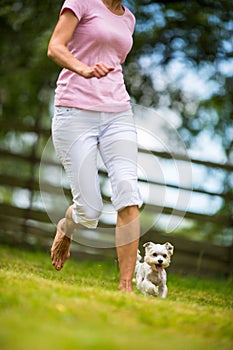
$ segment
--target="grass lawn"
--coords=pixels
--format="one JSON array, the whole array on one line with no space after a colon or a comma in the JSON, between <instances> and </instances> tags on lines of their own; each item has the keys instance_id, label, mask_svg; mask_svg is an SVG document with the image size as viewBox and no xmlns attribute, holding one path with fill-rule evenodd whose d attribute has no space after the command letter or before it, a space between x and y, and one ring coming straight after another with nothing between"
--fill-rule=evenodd
<instances>
[{"instance_id":1,"label":"grass lawn","mask_svg":"<svg viewBox=\"0 0 233 350\"><path fill-rule=\"evenodd\" d=\"M27 252L2 246L0 250L0 350L58 350L99 349L103 350L128 349L140 349L216 350L233 349L233 285L232 280L224 281L198 279L190 276L183 277L170 274L168 269L168 296L165 300L143 296L136 291L133 295L117 292L118 272L114 261L104 262L78 262L70 259L59 273L52 268L48 254Z\"/></svg>"}]
</instances>

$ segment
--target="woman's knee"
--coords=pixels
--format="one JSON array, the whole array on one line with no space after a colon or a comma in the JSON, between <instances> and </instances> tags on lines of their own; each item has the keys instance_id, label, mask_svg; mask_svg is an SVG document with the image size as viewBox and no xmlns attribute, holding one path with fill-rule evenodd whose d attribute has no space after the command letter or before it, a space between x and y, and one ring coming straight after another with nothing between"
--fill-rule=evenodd
<instances>
[{"instance_id":1,"label":"woman's knee","mask_svg":"<svg viewBox=\"0 0 233 350\"><path fill-rule=\"evenodd\" d=\"M129 205L131 206L127 206L123 208L118 211L118 214L122 216L127 216L138 215L138 205Z\"/></svg>"},{"instance_id":2,"label":"woman's knee","mask_svg":"<svg viewBox=\"0 0 233 350\"><path fill-rule=\"evenodd\" d=\"M119 210L118 211L118 223L122 223L126 224L130 222L131 222L137 218L139 214L138 213L138 205L131 205L133 206L128 206L123 208Z\"/></svg>"},{"instance_id":3,"label":"woman's knee","mask_svg":"<svg viewBox=\"0 0 233 350\"><path fill-rule=\"evenodd\" d=\"M142 201L141 195L139 191L138 185L136 180L123 180L118 182L118 183L114 188L112 199L113 206L114 206L117 211L121 211L124 209L126 213L130 213L135 211L138 206L140 208L143 202Z\"/></svg>"}]
</instances>

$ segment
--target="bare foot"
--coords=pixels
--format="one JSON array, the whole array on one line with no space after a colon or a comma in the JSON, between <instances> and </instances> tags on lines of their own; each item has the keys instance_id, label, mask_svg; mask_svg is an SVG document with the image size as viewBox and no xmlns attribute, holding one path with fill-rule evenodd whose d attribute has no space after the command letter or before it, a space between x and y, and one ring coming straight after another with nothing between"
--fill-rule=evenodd
<instances>
[{"instance_id":1,"label":"bare foot","mask_svg":"<svg viewBox=\"0 0 233 350\"><path fill-rule=\"evenodd\" d=\"M125 291L123 292L133 293L132 282L131 280L120 280L119 288L118 286L119 291Z\"/></svg>"},{"instance_id":2,"label":"bare foot","mask_svg":"<svg viewBox=\"0 0 233 350\"><path fill-rule=\"evenodd\" d=\"M57 231L51 249L51 255L52 263L56 270L61 270L64 265L66 261L70 256L70 252L69 250L71 242L71 238L67 237L63 231L62 228L65 221L65 217L64 219L60 220L57 226Z\"/></svg>"}]
</instances>

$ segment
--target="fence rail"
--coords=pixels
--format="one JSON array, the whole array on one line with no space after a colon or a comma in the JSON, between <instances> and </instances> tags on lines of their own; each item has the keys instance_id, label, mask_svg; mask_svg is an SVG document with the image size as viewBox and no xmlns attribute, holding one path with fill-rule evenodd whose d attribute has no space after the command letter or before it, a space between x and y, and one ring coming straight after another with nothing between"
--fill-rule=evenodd
<instances>
[{"instance_id":1,"label":"fence rail","mask_svg":"<svg viewBox=\"0 0 233 350\"><path fill-rule=\"evenodd\" d=\"M29 247L40 247L48 251L54 235L55 227L45 210L33 206L33 196L40 193L41 188L38 177L38 168L42 158L37 153L40 137L46 138L50 137L50 131L36 123L36 126L30 125L23 125L17 122L10 126L11 130L17 133L33 133L37 136L33 145L26 153L17 153L3 147L0 148L0 164L6 160L16 165L15 171L11 172L1 166L0 183L1 188L10 189L12 194L19 189L28 190L30 194L30 203L24 207L16 205L13 200L3 196L0 200L0 242ZM232 275L233 247L218 246L204 242L196 242L173 235L163 234L152 228L141 237L141 250L143 242L150 241L162 242L169 241L175 246L175 252L170 270L175 272L222 277L226 277ZM101 260L105 257L115 258L113 225L100 221L99 227L96 232L94 239L87 230L82 229L72 247L72 256L83 256L88 253L90 257L97 257ZM206 223L213 223L231 230L233 226L233 219L231 215L209 215L197 212L185 211L181 209L157 205L153 203L145 203L143 210L149 215L159 213L165 215L181 216L194 221ZM140 154L152 155L164 159L174 159L178 161L186 161L209 168L218 169L227 172L233 172L233 165L228 163L221 164L189 158L185 155L139 149ZM219 197L229 204L233 199L233 193L229 191L220 193L198 188L191 188L181 185L177 185L139 178L141 184L147 183L152 186L166 187L173 190L186 191L213 197ZM41 189L51 195L58 193L58 185L42 182ZM19 163L26 163L30 168L27 174L22 174L17 170ZM54 167L61 166L52 159L45 159L42 164ZM9 124L5 122L1 124L2 130L9 131ZM106 179L107 175L105 171L100 169L99 174L102 179ZM70 197L69 188L62 188L64 195ZM103 193L104 202L109 204L110 198ZM106 236L103 232L102 228L109 230L109 234L106 241Z\"/></svg>"},{"instance_id":2,"label":"fence rail","mask_svg":"<svg viewBox=\"0 0 233 350\"><path fill-rule=\"evenodd\" d=\"M146 208L146 211L152 213L159 213L169 215L174 215L191 219L202 222L210 222L218 224L223 224L227 226L233 226L233 218L229 216L223 215L210 215L192 212L187 210L183 210L175 209L171 207L148 204L144 204L143 209ZM16 177L12 176L0 176L0 181L1 185L8 186L12 188L20 188L27 189L33 191L40 191L40 186L38 182L33 182L29 179L20 179ZM22 209L5 204L0 204L1 212L17 212ZM52 193L58 193L59 187L48 184L42 184L42 188L47 190L47 192ZM64 188L62 190L68 197L70 194L70 189ZM103 195L104 201L110 203L110 197ZM39 211L28 209L36 214L33 214L36 216L38 212L38 217L41 215ZM107 176L106 172L104 176Z\"/></svg>"},{"instance_id":3,"label":"fence rail","mask_svg":"<svg viewBox=\"0 0 233 350\"><path fill-rule=\"evenodd\" d=\"M232 247L224 247L202 242L196 242L178 237L165 235L155 231L150 231L141 237L140 244L140 249L143 256L143 250L142 246L145 242L150 241L161 243L168 241L174 245L175 249L174 255L172 258L172 263L169 269L172 272L183 274L191 274L201 276L220 278L225 278L232 275ZM0 237L0 241L4 243L26 247L32 249L39 248L45 250L49 254L49 249L51 245L55 229L55 226L47 221L48 226L42 226L38 225L38 220L47 219L42 216L40 217L32 215L24 210L19 210L18 212L14 211L14 215L18 215L14 221L12 219L12 212L9 211L4 217L0 217L1 222ZM101 227L96 230L100 232L95 240L88 235L88 231L82 230L72 244L71 253L73 257L84 258L88 253L88 258L100 260L105 259L116 259L116 252L114 246L114 235L110 235L111 240L108 244L102 239Z\"/></svg>"}]
</instances>

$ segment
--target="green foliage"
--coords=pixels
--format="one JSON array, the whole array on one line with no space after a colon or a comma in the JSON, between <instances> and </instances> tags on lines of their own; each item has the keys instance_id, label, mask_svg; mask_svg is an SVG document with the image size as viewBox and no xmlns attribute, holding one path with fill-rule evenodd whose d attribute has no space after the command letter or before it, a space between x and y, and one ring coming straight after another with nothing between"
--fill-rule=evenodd
<instances>
[{"instance_id":1,"label":"green foliage","mask_svg":"<svg viewBox=\"0 0 233 350\"><path fill-rule=\"evenodd\" d=\"M114 261L104 262L77 262L70 260L61 272L56 272L51 265L48 254L32 253L0 247L0 344L2 350L27 350L32 348L36 350L56 348L60 350L79 349L115 349L132 348L136 349L149 348L158 343L161 349L197 349L226 350L231 348L232 342L232 281L206 281L194 278L169 275L168 281L169 291L168 299L164 300L143 296L136 291L132 296L117 291L118 274Z\"/></svg>"},{"instance_id":2,"label":"green foliage","mask_svg":"<svg viewBox=\"0 0 233 350\"><path fill-rule=\"evenodd\" d=\"M26 123L30 122L34 124L39 110L41 110L41 105L45 105L48 109L48 104L52 97L46 93L50 86L50 82L55 80L55 75L58 71L57 67L49 61L46 54L48 41L58 15L58 11L59 1L54 8L54 1L48 1L44 2L36 1L2 1L0 14L2 38L0 46L1 50L1 64L0 72L2 79L0 91L2 110L1 118L10 121L19 120Z\"/></svg>"},{"instance_id":3,"label":"green foliage","mask_svg":"<svg viewBox=\"0 0 233 350\"><path fill-rule=\"evenodd\" d=\"M180 129L183 138L187 143L191 143L194 137L207 128L213 135L219 135L227 155L231 158L232 146L232 76L225 72L224 67L231 64L233 48L231 40L233 32L232 20L233 10L233 0L175 1L156 1L141 0L133 1L129 0L125 3L132 9L136 16L137 22L133 49L125 65L125 73L127 86L133 99L138 103L148 106L159 106L167 95L167 106L177 112L182 118ZM46 54L48 41L57 20L62 1L48 1L6 0L1 2L0 18L2 38L0 45L1 53L1 63L0 67L1 81L0 95L1 105L1 119L34 123L43 105L47 114L59 68L47 58ZM182 75L174 81L171 79L162 90L157 88L152 79L154 69L160 67L166 72L170 65L176 61L181 62L198 75L202 73L203 79L216 87L208 97L196 97L186 93L180 85ZM152 62L150 69L145 69L141 59L149 56Z\"/></svg>"},{"instance_id":4,"label":"green foliage","mask_svg":"<svg viewBox=\"0 0 233 350\"><path fill-rule=\"evenodd\" d=\"M164 106L176 112L180 121L179 131L182 139L188 146L192 145L203 131L207 131L213 138L217 136L229 161L232 161L233 134L232 121L232 67L233 48L232 44L233 24L232 26L233 0L205 0L175 1L125 0L135 14L137 23L134 39L134 46L124 66L126 84L133 101L146 106L159 107ZM63 0L56 1L20 0L2 0L0 11L1 39L0 44L1 55L0 68L1 81L0 92L0 131L1 149L21 152L26 155L37 152L42 149L45 143L40 148L36 142L32 143L19 132L25 127L48 127L50 123L49 115L56 79L60 69L47 58L47 47L49 39L58 17ZM201 77L210 91L204 96L188 93L182 84L188 68L195 75ZM1 173L14 174L15 163L5 165L5 161L1 161ZM179 76L171 74L171 67L176 62L183 64L184 70ZM232 187L232 173L224 179L224 192L229 192ZM224 202L221 211L228 214L232 212L232 201ZM1 192L1 200L10 201L10 188ZM27 166L18 168L20 174L29 174ZM161 87L156 79L157 72L161 73Z\"/></svg>"},{"instance_id":5,"label":"green foliage","mask_svg":"<svg viewBox=\"0 0 233 350\"><path fill-rule=\"evenodd\" d=\"M231 130L232 114L232 76L225 72L224 66L231 64L233 48L231 40L233 32L232 20L233 10L233 0L175 1L157 1L141 0L133 1L129 0L125 2L133 11L137 19L137 24L133 49L125 65L126 82L132 98L138 103L148 106L158 106L163 100L164 95L168 95L167 106L178 113L182 118L180 132L187 143L191 142L193 138L205 129L210 130L213 135L219 135L227 155L231 158L232 144ZM52 94L59 68L48 59L46 54L48 41L57 20L63 0L55 1L21 0L6 0L1 2L0 18L2 38L0 46L1 52L1 63L0 67L1 81L0 95L2 108L1 118L9 120L20 120L31 119L34 123L38 110L38 105L44 105L47 110ZM193 70L197 75L203 72L203 79L215 85L216 89L207 97L202 98L189 95L180 87L180 77L175 81L170 80L161 91L153 82L152 75L154 69L159 66L166 71L174 61L183 62L184 66ZM149 56L152 62L149 70L144 68L141 59Z\"/></svg>"},{"instance_id":6,"label":"green foliage","mask_svg":"<svg viewBox=\"0 0 233 350\"><path fill-rule=\"evenodd\" d=\"M128 1L132 7L137 19L134 48L129 58L126 73L129 91L138 103L148 106L164 105L174 111L181 116L181 125L179 130L185 142L189 145L204 130L208 130L213 137L219 136L227 156L232 160L232 135L233 131L232 126L232 95L233 77L232 66L233 48L232 44L233 26L232 22L233 10L233 0L218 1L214 0L192 1L160 1L138 0L136 1ZM199 96L198 86L195 94L190 94L181 83L187 73L187 70L192 71L196 77L200 76L206 84L206 96ZM175 62L183 65L183 72L176 76L177 65L171 74L170 69ZM162 71L164 81L161 88L154 77ZM146 67L144 59L150 57L151 63Z\"/></svg>"}]
</instances>

